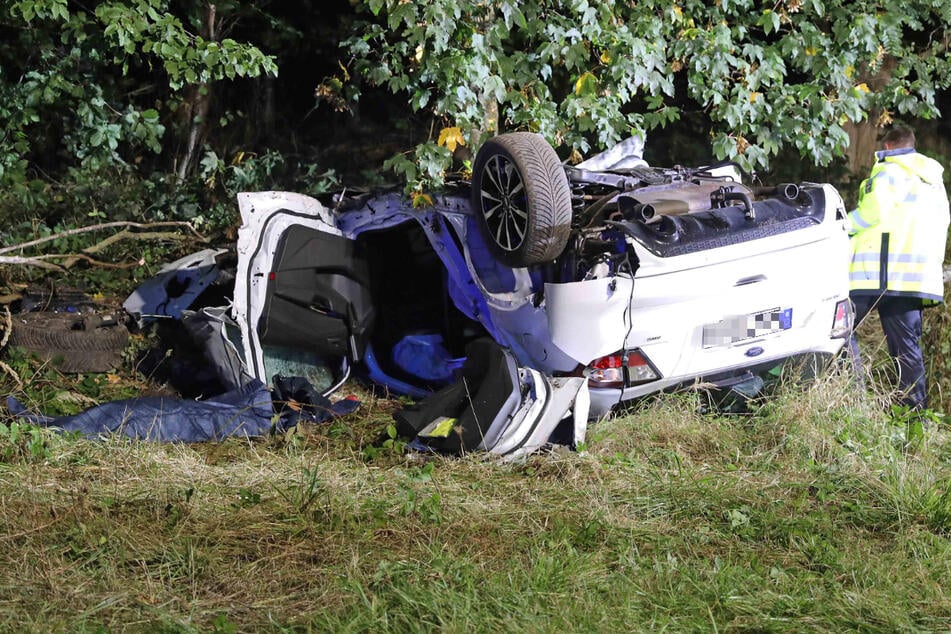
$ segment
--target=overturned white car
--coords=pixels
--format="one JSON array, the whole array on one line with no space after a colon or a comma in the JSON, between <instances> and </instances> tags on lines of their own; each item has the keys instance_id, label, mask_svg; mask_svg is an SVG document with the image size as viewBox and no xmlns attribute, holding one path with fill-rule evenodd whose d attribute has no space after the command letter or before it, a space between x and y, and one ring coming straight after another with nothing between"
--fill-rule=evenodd
<instances>
[{"instance_id":1,"label":"overturned white car","mask_svg":"<svg viewBox=\"0 0 951 634\"><path fill-rule=\"evenodd\" d=\"M468 344L489 335L522 367L551 378L585 378L570 383L575 393L586 382L592 418L605 415L615 404L650 393L690 385L725 387L744 383L787 362L829 358L841 349L852 323L848 299L848 244L842 199L831 185L806 183L764 187L745 186L734 166L665 169L648 167L627 144L573 167L562 165L553 149L538 134L516 133L497 136L480 148L471 182L433 200L433 206L418 210L398 194L339 196L328 205L294 193L268 192L239 194L241 217L233 316L240 329L247 372L264 381L290 367L332 367L328 390L355 367L378 384L419 397L452 383L459 374Z\"/></svg>"}]
</instances>

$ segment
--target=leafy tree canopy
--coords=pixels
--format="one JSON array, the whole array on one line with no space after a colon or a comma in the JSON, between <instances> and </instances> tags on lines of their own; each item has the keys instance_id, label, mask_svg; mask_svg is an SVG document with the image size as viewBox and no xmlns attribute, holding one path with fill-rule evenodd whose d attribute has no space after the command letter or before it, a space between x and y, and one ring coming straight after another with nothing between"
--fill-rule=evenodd
<instances>
[{"instance_id":1,"label":"leafy tree canopy","mask_svg":"<svg viewBox=\"0 0 951 634\"><path fill-rule=\"evenodd\" d=\"M108 0L96 3L76 3L65 0L18 0L0 2L0 186L29 189L28 173L54 163L57 171L64 165L91 167L124 164L141 151L160 153L166 128L162 118L170 116L184 87L208 84L222 79L276 72L275 60L252 45L226 38L217 40L201 36L195 27L207 5L192 5L174 10L169 0Z\"/></svg>"},{"instance_id":2,"label":"leafy tree canopy","mask_svg":"<svg viewBox=\"0 0 951 634\"><path fill-rule=\"evenodd\" d=\"M588 0L353 0L363 17L343 45L351 57L350 71L367 83L407 95L415 109L435 115L434 135L411 155L397 157L389 163L416 187L440 182L459 143L478 144L485 133L515 129L537 130L563 151L580 153L678 121L686 108L703 110L710 123L710 141L717 158L733 158L750 167L764 166L784 147L793 147L815 164L826 165L849 144L848 124L863 121L887 122L892 116L936 117L935 91L948 88L951 72L947 54L951 25L951 3L946 0L911 0L899 5L878 0L716 0L640 1ZM335 79L352 98L359 98L359 83Z\"/></svg>"}]
</instances>

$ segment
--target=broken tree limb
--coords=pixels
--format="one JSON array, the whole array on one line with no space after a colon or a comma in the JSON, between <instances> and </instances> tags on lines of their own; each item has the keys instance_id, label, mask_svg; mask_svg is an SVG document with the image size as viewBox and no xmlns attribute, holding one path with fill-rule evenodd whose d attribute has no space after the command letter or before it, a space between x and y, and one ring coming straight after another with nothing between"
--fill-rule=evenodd
<instances>
[{"instance_id":1,"label":"broken tree limb","mask_svg":"<svg viewBox=\"0 0 951 634\"><path fill-rule=\"evenodd\" d=\"M63 272L80 260L97 267L113 269L126 269L137 266L139 262L110 263L95 259L89 254L97 254L109 246L123 240L182 240L186 238L180 232L166 231L147 231L152 229L175 227L187 229L192 238L202 243L207 243L208 239L198 232L190 223L181 221L166 221L151 223L142 223L127 221L116 221L72 229L26 242L0 248L0 265L15 265L32 266L54 271ZM47 254L32 256L22 255L22 250L34 247L65 237L115 228L122 228L119 232L102 240L93 246L83 249L83 253ZM2 255L19 251L21 255ZM133 231L129 229L142 229L146 231Z\"/></svg>"},{"instance_id":2,"label":"broken tree limb","mask_svg":"<svg viewBox=\"0 0 951 634\"><path fill-rule=\"evenodd\" d=\"M12 328L12 317L9 308L4 306L3 312L2 329L2 333L0 333L0 351L5 347L9 339ZM23 388L23 383L19 376L9 365L0 360L0 369L12 378L16 384L18 390Z\"/></svg>"},{"instance_id":3,"label":"broken tree limb","mask_svg":"<svg viewBox=\"0 0 951 634\"><path fill-rule=\"evenodd\" d=\"M28 257L14 256L0 256L0 264L35 266L39 268L61 272L65 272L79 261L83 261L97 267L111 269L122 270L136 267L140 265L140 261L130 261L119 263L108 262L96 259L82 253L76 254L46 254L39 256ZM63 260L63 264L55 264L49 260Z\"/></svg>"},{"instance_id":4,"label":"broken tree limb","mask_svg":"<svg viewBox=\"0 0 951 634\"><path fill-rule=\"evenodd\" d=\"M15 382L18 390L22 390L24 386L22 381L16 372L8 365L4 362L0 360L0 369L7 373Z\"/></svg>"},{"instance_id":5,"label":"broken tree limb","mask_svg":"<svg viewBox=\"0 0 951 634\"><path fill-rule=\"evenodd\" d=\"M70 268L78 261L83 261L100 268L119 270L124 270L136 267L141 265L142 261L130 261L119 263L113 263L95 259L85 254L69 254L64 256L66 259L62 266L66 269Z\"/></svg>"},{"instance_id":6,"label":"broken tree limb","mask_svg":"<svg viewBox=\"0 0 951 634\"><path fill-rule=\"evenodd\" d=\"M189 230L197 240L205 244L209 241L189 223L182 221L166 221L151 223L143 223L128 221L111 222L71 229L30 241L18 244L0 248L0 254L13 252L36 246L65 237L107 229L118 228L128 229L132 228L143 229L153 229L165 227L180 227Z\"/></svg>"},{"instance_id":7,"label":"broken tree limb","mask_svg":"<svg viewBox=\"0 0 951 634\"><path fill-rule=\"evenodd\" d=\"M12 317L8 306L4 306L3 315L3 322L2 324L3 328L2 335L0 335L0 349L5 347L9 339L12 328Z\"/></svg>"},{"instance_id":8,"label":"broken tree limb","mask_svg":"<svg viewBox=\"0 0 951 634\"><path fill-rule=\"evenodd\" d=\"M181 234L173 232L132 232L127 229L123 229L122 231L107 238L92 246L82 249L82 252L86 254L95 254L100 252L109 246L124 239L139 240L180 240L184 238Z\"/></svg>"},{"instance_id":9,"label":"broken tree limb","mask_svg":"<svg viewBox=\"0 0 951 634\"><path fill-rule=\"evenodd\" d=\"M5 256L0 256L0 265L14 265L35 266L39 268L61 272L66 270L62 267L46 261L39 257Z\"/></svg>"}]
</instances>

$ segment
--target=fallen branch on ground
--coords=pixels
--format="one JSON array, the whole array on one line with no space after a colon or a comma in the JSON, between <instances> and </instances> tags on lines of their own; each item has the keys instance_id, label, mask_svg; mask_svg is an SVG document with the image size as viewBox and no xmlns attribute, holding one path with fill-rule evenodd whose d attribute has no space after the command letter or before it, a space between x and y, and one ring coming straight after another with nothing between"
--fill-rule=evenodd
<instances>
[{"instance_id":1,"label":"fallen branch on ground","mask_svg":"<svg viewBox=\"0 0 951 634\"><path fill-rule=\"evenodd\" d=\"M22 390L24 386L23 382L15 371L8 365L4 362L0 360L0 369L6 373L12 378L15 383L18 390Z\"/></svg>"},{"instance_id":2,"label":"fallen branch on ground","mask_svg":"<svg viewBox=\"0 0 951 634\"><path fill-rule=\"evenodd\" d=\"M4 306L3 320L2 327L3 325L2 334L0 337L0 350L2 350L6 345L9 339L10 334L12 330L12 317L8 306Z\"/></svg>"},{"instance_id":3,"label":"fallen branch on ground","mask_svg":"<svg viewBox=\"0 0 951 634\"><path fill-rule=\"evenodd\" d=\"M8 307L4 305L3 312L2 334L0 332L0 352L5 347L9 339L12 328L12 317ZM4 362L0 360L0 370L8 374L15 382L18 389L22 389L23 385L22 381L16 372L8 365Z\"/></svg>"},{"instance_id":4,"label":"fallen branch on ground","mask_svg":"<svg viewBox=\"0 0 951 634\"><path fill-rule=\"evenodd\" d=\"M15 264L33 266L55 271L64 272L80 260L97 267L109 269L122 270L133 268L141 264L139 260L116 263L101 261L84 254L46 254L41 256L28 257L12 256L0 256L0 265L7 264ZM48 260L65 260L61 266Z\"/></svg>"},{"instance_id":5,"label":"fallen branch on ground","mask_svg":"<svg viewBox=\"0 0 951 634\"><path fill-rule=\"evenodd\" d=\"M136 266L139 262L111 263L97 260L88 255L99 253L109 246L123 240L183 240L189 237L173 231L130 231L130 229L153 229L175 227L185 229L192 234L190 238L206 244L208 240L189 223L181 221L167 221L151 223L142 223L126 221L118 221L71 229L23 243L0 248L0 265L19 265L30 266L63 272L79 261L84 261L98 267L117 269L127 269ZM122 228L119 232L102 240L94 245L83 249L82 253L50 254L35 256L22 255L22 251L62 238L114 228ZM21 255L1 255L19 251ZM61 265L49 260L63 261Z\"/></svg>"},{"instance_id":6,"label":"fallen branch on ground","mask_svg":"<svg viewBox=\"0 0 951 634\"><path fill-rule=\"evenodd\" d=\"M65 270L64 268L55 264L43 261L40 257L0 256L0 265L21 265L34 266L48 270L61 271L61 272Z\"/></svg>"},{"instance_id":7,"label":"fallen branch on ground","mask_svg":"<svg viewBox=\"0 0 951 634\"><path fill-rule=\"evenodd\" d=\"M94 254L100 252L109 246L124 239L141 240L179 240L184 238L180 234L172 232L147 232L137 233L124 229L118 233L111 236L92 246L82 249L82 252L86 254Z\"/></svg>"},{"instance_id":8,"label":"fallen branch on ground","mask_svg":"<svg viewBox=\"0 0 951 634\"><path fill-rule=\"evenodd\" d=\"M0 248L0 254L24 249L65 237L107 229L120 227L125 228L153 229L163 227L180 227L188 229L199 241L207 243L208 239L198 232L190 223L182 221L166 221L151 223L141 223L129 221L116 221L72 229L24 243Z\"/></svg>"}]
</instances>

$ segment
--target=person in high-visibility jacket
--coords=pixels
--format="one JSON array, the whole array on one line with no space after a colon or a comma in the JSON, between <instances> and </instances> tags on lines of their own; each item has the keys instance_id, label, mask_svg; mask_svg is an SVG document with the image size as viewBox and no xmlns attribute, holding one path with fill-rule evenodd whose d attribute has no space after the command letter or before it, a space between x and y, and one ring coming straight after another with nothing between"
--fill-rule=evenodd
<instances>
[{"instance_id":1,"label":"person in high-visibility jacket","mask_svg":"<svg viewBox=\"0 0 951 634\"><path fill-rule=\"evenodd\" d=\"M860 186L858 207L850 213L852 256L850 271L850 296L854 304L856 326L873 308L878 310L890 355L896 361L903 404L918 410L927 408L924 361L919 342L922 332L921 308L943 302L943 263L949 223L949 201L942 179L943 165L915 151L915 134L909 127L895 126L883 138L884 150L875 153L877 160L869 176ZM850 343L853 358L861 372L857 342L854 331Z\"/></svg>"}]
</instances>

